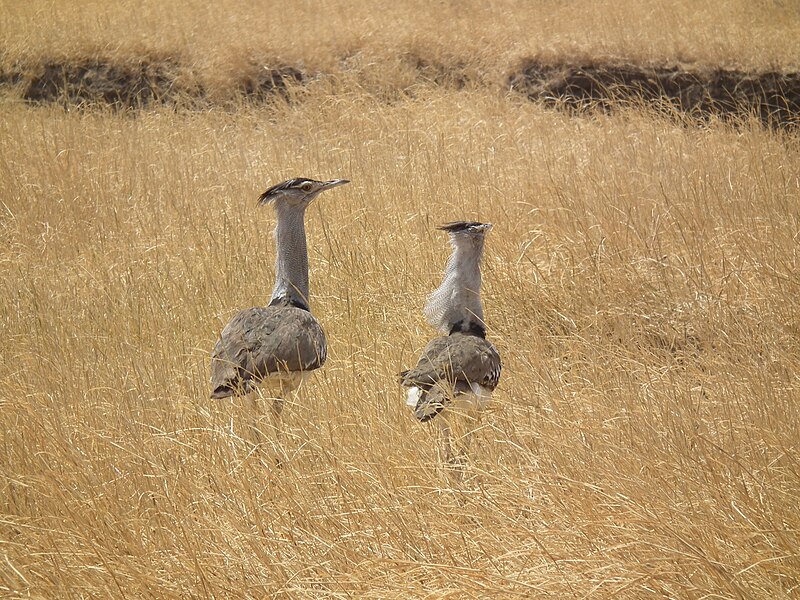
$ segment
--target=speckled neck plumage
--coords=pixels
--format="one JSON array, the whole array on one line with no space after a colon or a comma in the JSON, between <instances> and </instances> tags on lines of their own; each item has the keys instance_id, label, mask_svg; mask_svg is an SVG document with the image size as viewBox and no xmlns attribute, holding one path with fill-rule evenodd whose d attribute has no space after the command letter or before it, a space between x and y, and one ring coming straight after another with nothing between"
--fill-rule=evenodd
<instances>
[{"instance_id":1,"label":"speckled neck plumage","mask_svg":"<svg viewBox=\"0 0 800 600\"><path fill-rule=\"evenodd\" d=\"M309 291L308 258L304 222L305 208L279 205L276 209L277 217L277 224L274 234L276 242L276 268L275 283L271 298L271 304L285 298L290 304L308 307L309 303Z\"/></svg>"},{"instance_id":2,"label":"speckled neck plumage","mask_svg":"<svg viewBox=\"0 0 800 600\"><path fill-rule=\"evenodd\" d=\"M483 238L478 238L452 235L451 240L453 251L447 262L443 282L428 298L425 309L428 322L447 335L453 332L484 331L483 314L480 296L481 278L480 266L483 250Z\"/></svg>"}]
</instances>

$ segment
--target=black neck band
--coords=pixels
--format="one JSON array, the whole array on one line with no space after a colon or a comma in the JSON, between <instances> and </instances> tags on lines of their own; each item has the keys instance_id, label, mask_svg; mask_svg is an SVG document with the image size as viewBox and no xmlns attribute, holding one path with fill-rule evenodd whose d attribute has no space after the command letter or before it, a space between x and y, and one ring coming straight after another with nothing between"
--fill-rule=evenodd
<instances>
[{"instance_id":1,"label":"black neck band","mask_svg":"<svg viewBox=\"0 0 800 600\"><path fill-rule=\"evenodd\" d=\"M462 319L453 325L449 333L451 335L455 333L460 333L466 335L471 335L485 339L486 335L485 327L481 324L473 321L466 322Z\"/></svg>"},{"instance_id":2,"label":"black neck band","mask_svg":"<svg viewBox=\"0 0 800 600\"><path fill-rule=\"evenodd\" d=\"M290 306L298 308L305 311L310 312L310 308L304 303L298 299L286 296L273 299L268 306Z\"/></svg>"}]
</instances>

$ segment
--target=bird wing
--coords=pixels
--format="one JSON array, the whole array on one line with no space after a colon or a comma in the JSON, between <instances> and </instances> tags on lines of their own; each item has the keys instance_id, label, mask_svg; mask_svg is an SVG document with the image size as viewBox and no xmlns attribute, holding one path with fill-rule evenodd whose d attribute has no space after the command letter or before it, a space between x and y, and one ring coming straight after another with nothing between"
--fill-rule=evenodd
<instances>
[{"instance_id":1,"label":"bird wing","mask_svg":"<svg viewBox=\"0 0 800 600\"><path fill-rule=\"evenodd\" d=\"M256 307L240 311L224 328L212 354L212 398L222 398L238 393L246 393L268 376L273 374L309 371L322 367L326 358L326 339L322 328L310 312L291 306Z\"/></svg>"},{"instance_id":2,"label":"bird wing","mask_svg":"<svg viewBox=\"0 0 800 600\"><path fill-rule=\"evenodd\" d=\"M435 338L425 348L416 366L412 369L401 373L401 385L411 388L416 387L421 391L415 409L415 415L423 422L433 418L457 395L472 391L471 384L475 383L490 391L495 389L499 381L502 366L499 354L492 344L483 338L469 335L454 334L449 336Z\"/></svg>"},{"instance_id":3,"label":"bird wing","mask_svg":"<svg viewBox=\"0 0 800 600\"><path fill-rule=\"evenodd\" d=\"M493 345L483 338L469 335L454 334L433 339L425 348L416 366L412 369L401 373L401 382L405 387L416 386L426 389L442 381L447 381L452 384L460 382L468 384L476 383L491 390L497 386L502 366L499 354Z\"/></svg>"},{"instance_id":4,"label":"bird wing","mask_svg":"<svg viewBox=\"0 0 800 600\"><path fill-rule=\"evenodd\" d=\"M423 389L428 389L438 381L445 375L441 370L439 358L446 350L451 341L449 336L445 336L435 338L429 342L423 350L415 367L400 373L401 380L401 384L406 387L419 387Z\"/></svg>"}]
</instances>

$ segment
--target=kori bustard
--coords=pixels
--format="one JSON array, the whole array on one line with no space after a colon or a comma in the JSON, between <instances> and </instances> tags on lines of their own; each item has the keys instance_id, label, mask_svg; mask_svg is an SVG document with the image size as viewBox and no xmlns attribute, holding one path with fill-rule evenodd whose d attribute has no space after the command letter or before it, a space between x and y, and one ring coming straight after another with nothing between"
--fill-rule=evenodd
<instances>
[{"instance_id":1,"label":"kori bustard","mask_svg":"<svg viewBox=\"0 0 800 600\"><path fill-rule=\"evenodd\" d=\"M424 349L415 367L400 374L402 385L407 388L407 405L412 408L417 419L423 422L429 421L450 407L466 408L470 412L480 411L485 407L499 381L501 370L501 359L495 347L487 340L480 295L481 279L480 267L486 234L491 228L492 224L460 221L442 225L439 229L448 232L453 251L447 262L443 282L428 298L425 308L427 321L445 335L432 339ZM453 455L450 426L445 413L437 419L442 431L445 454L448 462L454 462L457 457Z\"/></svg>"},{"instance_id":2,"label":"kori bustard","mask_svg":"<svg viewBox=\"0 0 800 600\"><path fill-rule=\"evenodd\" d=\"M211 398L248 395L261 385L269 390L274 415L279 417L285 397L298 388L307 374L323 365L327 355L327 343L323 329L309 310L309 294L308 258L304 219L307 207L322 192L350 182L343 179L320 181L304 178L295 178L269 188L258 199L258 205L270 205L275 209L277 224L274 233L276 248L275 282L269 305L242 310L224 327L212 353L211 370ZM257 399L251 396L254 406Z\"/></svg>"}]
</instances>

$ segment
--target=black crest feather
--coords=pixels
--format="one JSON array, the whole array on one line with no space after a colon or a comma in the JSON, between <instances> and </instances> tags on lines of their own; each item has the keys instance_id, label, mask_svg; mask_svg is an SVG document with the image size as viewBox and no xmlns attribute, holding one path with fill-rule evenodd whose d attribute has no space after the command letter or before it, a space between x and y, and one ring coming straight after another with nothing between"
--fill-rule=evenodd
<instances>
[{"instance_id":1,"label":"black crest feather","mask_svg":"<svg viewBox=\"0 0 800 600\"><path fill-rule=\"evenodd\" d=\"M315 182L315 180L300 177L302 178L294 178L275 185L269 188L259 196L258 203L262 204L268 201L273 194L277 192L298 187L307 182Z\"/></svg>"},{"instance_id":2,"label":"black crest feather","mask_svg":"<svg viewBox=\"0 0 800 600\"><path fill-rule=\"evenodd\" d=\"M451 233L456 233L466 231L473 228L479 227L484 225L484 223L477 222L459 221L454 222L446 223L437 227L437 229Z\"/></svg>"}]
</instances>

